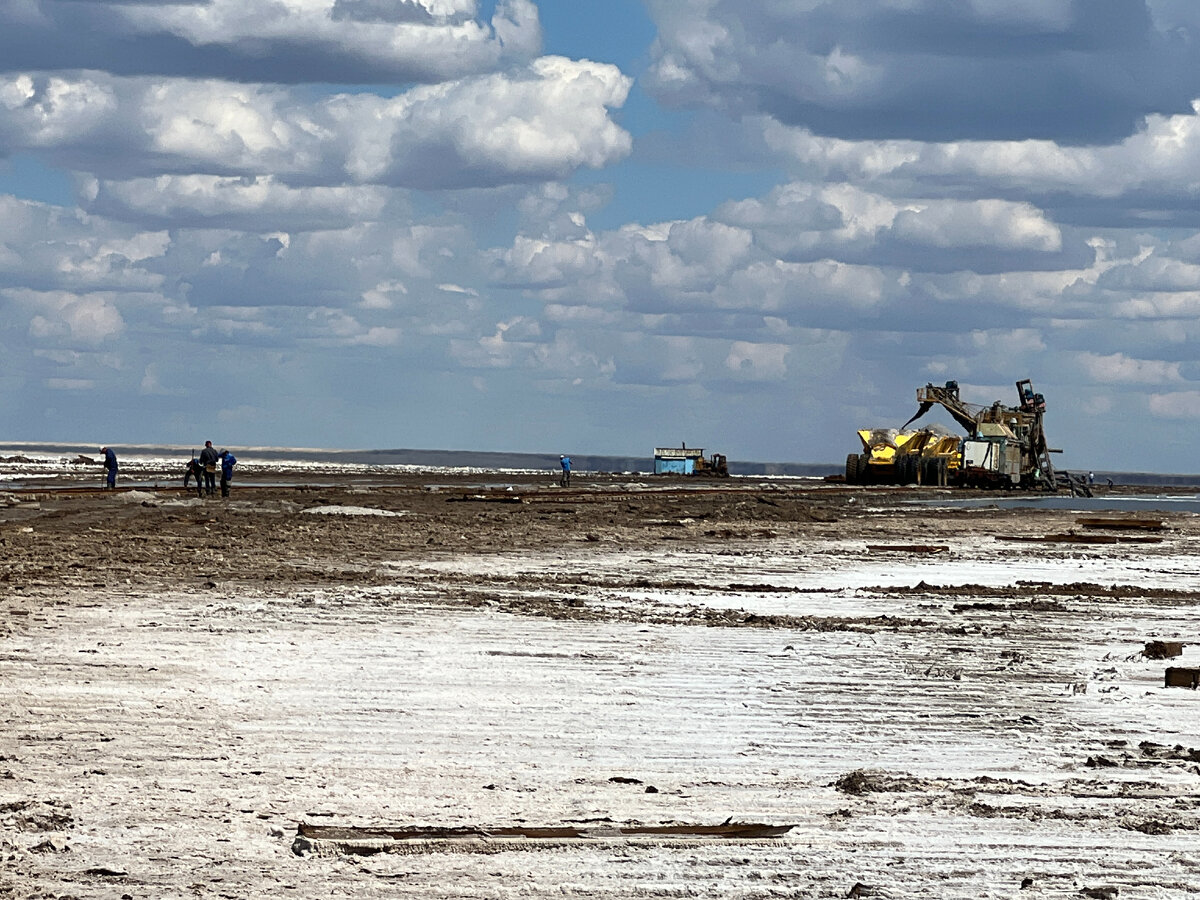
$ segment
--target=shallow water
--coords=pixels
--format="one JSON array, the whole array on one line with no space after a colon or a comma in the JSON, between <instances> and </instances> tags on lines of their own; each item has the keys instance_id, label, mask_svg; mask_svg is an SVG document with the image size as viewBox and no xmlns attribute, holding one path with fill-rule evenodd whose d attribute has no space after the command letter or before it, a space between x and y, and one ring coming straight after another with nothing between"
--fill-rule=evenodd
<instances>
[{"instance_id":1,"label":"shallow water","mask_svg":"<svg viewBox=\"0 0 1200 900\"><path fill-rule=\"evenodd\" d=\"M1027 508L1088 511L1127 511L1144 512L1157 511L1175 513L1200 513L1200 495L1194 494L1158 495L1109 497L1031 496L1001 499L961 499L941 498L933 500L907 501L916 505L958 508L991 508L1004 509Z\"/></svg>"}]
</instances>

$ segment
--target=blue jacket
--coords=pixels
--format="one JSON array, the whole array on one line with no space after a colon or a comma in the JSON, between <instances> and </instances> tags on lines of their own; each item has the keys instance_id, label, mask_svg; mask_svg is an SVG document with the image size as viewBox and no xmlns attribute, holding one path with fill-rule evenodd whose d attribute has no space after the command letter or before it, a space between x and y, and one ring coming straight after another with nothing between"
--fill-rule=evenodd
<instances>
[{"instance_id":1,"label":"blue jacket","mask_svg":"<svg viewBox=\"0 0 1200 900\"><path fill-rule=\"evenodd\" d=\"M231 480L234 466L237 461L235 456L231 453L226 453L221 459L222 476L224 480Z\"/></svg>"},{"instance_id":2,"label":"blue jacket","mask_svg":"<svg viewBox=\"0 0 1200 900\"><path fill-rule=\"evenodd\" d=\"M570 457L563 456L560 461L561 466L564 472L568 472L571 471L571 461Z\"/></svg>"},{"instance_id":3,"label":"blue jacket","mask_svg":"<svg viewBox=\"0 0 1200 900\"><path fill-rule=\"evenodd\" d=\"M107 470L113 471L117 471L118 467L117 459L114 451L110 448L105 450L105 456L104 465Z\"/></svg>"}]
</instances>

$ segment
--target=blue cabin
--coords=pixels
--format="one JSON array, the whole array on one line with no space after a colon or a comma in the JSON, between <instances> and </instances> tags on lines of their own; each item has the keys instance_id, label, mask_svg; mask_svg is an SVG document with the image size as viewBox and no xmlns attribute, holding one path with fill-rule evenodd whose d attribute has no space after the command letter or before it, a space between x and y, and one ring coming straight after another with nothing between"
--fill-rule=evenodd
<instances>
[{"instance_id":1,"label":"blue cabin","mask_svg":"<svg viewBox=\"0 0 1200 900\"><path fill-rule=\"evenodd\" d=\"M679 448L654 448L654 474L680 474L691 475L696 471L698 461L704 459L704 452L702 448L692 449L684 445Z\"/></svg>"}]
</instances>

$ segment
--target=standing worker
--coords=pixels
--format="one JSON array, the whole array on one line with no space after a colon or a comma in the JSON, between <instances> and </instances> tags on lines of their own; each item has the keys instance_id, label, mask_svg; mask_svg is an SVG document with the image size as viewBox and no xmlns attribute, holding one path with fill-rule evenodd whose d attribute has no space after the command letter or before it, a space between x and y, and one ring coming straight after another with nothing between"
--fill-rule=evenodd
<instances>
[{"instance_id":1,"label":"standing worker","mask_svg":"<svg viewBox=\"0 0 1200 900\"><path fill-rule=\"evenodd\" d=\"M235 456L227 450L223 449L219 455L221 462L221 479L220 484L222 497L229 498L230 488L229 486L232 479L234 466L237 461Z\"/></svg>"},{"instance_id":2,"label":"standing worker","mask_svg":"<svg viewBox=\"0 0 1200 900\"><path fill-rule=\"evenodd\" d=\"M106 447L101 447L100 451L104 456L104 460L103 464L106 471L106 484L108 489L113 489L115 486L118 468L118 462L114 451L110 448Z\"/></svg>"},{"instance_id":3,"label":"standing worker","mask_svg":"<svg viewBox=\"0 0 1200 900\"><path fill-rule=\"evenodd\" d=\"M570 485L571 469L572 464L569 456L561 455L559 456L562 472L560 482L561 486L566 487Z\"/></svg>"},{"instance_id":4,"label":"standing worker","mask_svg":"<svg viewBox=\"0 0 1200 900\"><path fill-rule=\"evenodd\" d=\"M210 439L206 443L199 456L199 462L204 471L205 489L206 494L211 496L215 493L216 485L215 475L218 458L217 452L213 447Z\"/></svg>"}]
</instances>

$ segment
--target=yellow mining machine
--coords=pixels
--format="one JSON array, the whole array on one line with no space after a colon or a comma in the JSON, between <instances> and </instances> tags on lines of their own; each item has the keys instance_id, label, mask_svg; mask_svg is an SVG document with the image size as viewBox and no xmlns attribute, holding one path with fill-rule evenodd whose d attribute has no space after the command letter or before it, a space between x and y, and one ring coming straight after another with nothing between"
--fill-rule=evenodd
<instances>
[{"instance_id":1,"label":"yellow mining machine","mask_svg":"<svg viewBox=\"0 0 1200 900\"><path fill-rule=\"evenodd\" d=\"M918 412L898 430L880 429L858 431L864 452L847 456L846 483L922 484L936 486L959 485L973 487L1014 487L1057 491L1056 475L1049 455L1054 452L1047 445L1043 428L1043 417L1046 407L1044 396L1035 392L1029 378L1016 382L1019 405L1011 408L998 401L987 407L962 402L955 380L940 386L931 383L917 390ZM967 433L965 439L928 430L910 431L903 430L935 406L940 404Z\"/></svg>"},{"instance_id":2,"label":"yellow mining machine","mask_svg":"<svg viewBox=\"0 0 1200 900\"><path fill-rule=\"evenodd\" d=\"M929 429L905 432L893 429L865 429L857 432L863 447L863 453L847 455L845 482L855 484L915 484L944 485L949 483L959 463L959 437Z\"/></svg>"},{"instance_id":3,"label":"yellow mining machine","mask_svg":"<svg viewBox=\"0 0 1200 900\"><path fill-rule=\"evenodd\" d=\"M960 400L958 382L950 381L943 386L928 384L917 391L918 411L906 425L921 417L935 405L941 405L968 434L962 441L960 461L956 483L971 487L1018 487L1029 490L1057 491L1057 481L1050 454L1059 451L1048 448L1042 423L1046 407L1044 395L1034 391L1031 379L1016 382L1019 405L1011 408L997 401L990 406L967 404Z\"/></svg>"}]
</instances>

